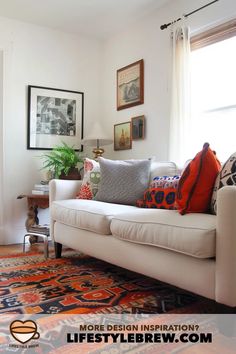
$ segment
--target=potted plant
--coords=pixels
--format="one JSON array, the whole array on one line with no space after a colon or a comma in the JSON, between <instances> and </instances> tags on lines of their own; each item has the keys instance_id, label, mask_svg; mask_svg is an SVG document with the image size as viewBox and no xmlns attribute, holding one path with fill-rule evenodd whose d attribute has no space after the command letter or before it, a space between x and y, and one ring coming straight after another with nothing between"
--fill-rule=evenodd
<instances>
[{"instance_id":1,"label":"potted plant","mask_svg":"<svg viewBox=\"0 0 236 354\"><path fill-rule=\"evenodd\" d=\"M44 160L42 169L46 169L50 171L53 177L53 178L66 179L80 179L80 174L76 164L83 163L83 159L80 157L79 153L76 152L73 147L68 146L65 142L62 142L62 146L55 146L52 151L40 157Z\"/></svg>"}]
</instances>

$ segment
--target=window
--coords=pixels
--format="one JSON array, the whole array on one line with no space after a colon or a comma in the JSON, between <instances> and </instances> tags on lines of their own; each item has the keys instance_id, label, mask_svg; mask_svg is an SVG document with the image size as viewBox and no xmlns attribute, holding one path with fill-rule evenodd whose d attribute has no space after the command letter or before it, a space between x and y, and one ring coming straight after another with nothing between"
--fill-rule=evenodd
<instances>
[{"instance_id":1,"label":"window","mask_svg":"<svg viewBox=\"0 0 236 354\"><path fill-rule=\"evenodd\" d=\"M192 42L191 61L191 86L192 138L191 155L193 156L200 149L204 142L209 142L211 148L217 152L217 156L223 162L227 159L229 155L236 151L236 48L236 20L219 27L200 36L193 38Z\"/></svg>"}]
</instances>

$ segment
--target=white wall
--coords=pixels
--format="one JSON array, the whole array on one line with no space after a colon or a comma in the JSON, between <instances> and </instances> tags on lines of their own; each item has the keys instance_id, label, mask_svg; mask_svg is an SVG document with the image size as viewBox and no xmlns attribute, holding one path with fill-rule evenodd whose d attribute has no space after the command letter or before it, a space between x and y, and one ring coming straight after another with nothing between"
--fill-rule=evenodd
<instances>
[{"instance_id":1,"label":"white wall","mask_svg":"<svg viewBox=\"0 0 236 354\"><path fill-rule=\"evenodd\" d=\"M3 219L3 224L0 230L0 244L22 242L27 208L25 199L17 200L17 195L30 193L34 184L40 181L43 176L43 172L39 170L41 166L41 160L37 158L44 151L31 151L26 149L27 131L27 85L33 85L58 88L79 91L83 91L85 95L85 103L84 116L86 132L93 119L98 116L101 108L100 86L101 60L101 44L96 40L73 35L11 20L0 18L0 47L4 52L4 79L3 83L4 95L4 109L3 120L0 125L0 135L3 126L3 138L0 149L0 165L1 163L1 155L3 155L3 191L0 190L1 208L4 214Z\"/></svg>"},{"instance_id":2,"label":"white wall","mask_svg":"<svg viewBox=\"0 0 236 354\"><path fill-rule=\"evenodd\" d=\"M0 18L0 50L3 49L3 93L4 103L2 120L0 103L0 168L4 171L0 177L0 244L21 242L24 232L24 224L26 216L26 199L16 200L17 195L29 193L35 183L42 179L42 172L39 171L41 162L36 156L40 155L42 151L35 152L26 149L27 125L27 84L81 91L85 92L85 134L95 119L103 120L104 128L107 134L113 136L113 124L130 120L131 117L144 114L147 121L146 140L133 142L133 149L115 153L112 146L105 147L105 156L115 158L131 158L148 157L156 155L159 160L166 160L168 156L171 52L169 34L169 30L161 31L159 25L170 21L205 4L206 0L174 0L137 24L102 44L95 40L69 34L11 20ZM120 111L116 111L116 71L120 68L143 58L145 66L144 104ZM236 0L220 0L219 2L190 17L189 22L192 32L236 16ZM101 94L101 83L104 89Z\"/></svg>"},{"instance_id":3,"label":"white wall","mask_svg":"<svg viewBox=\"0 0 236 354\"><path fill-rule=\"evenodd\" d=\"M170 112L170 93L171 59L170 28L163 31L160 30L160 25L167 23L206 4L206 0L175 0L160 9L131 28L125 30L105 43L104 48L104 106L103 123L111 135L113 132L113 125L117 123L128 121L134 116L145 115L147 125L145 141L134 141L132 150L118 151L114 151L112 146L106 148L106 156L116 159L123 158L139 158L155 156L160 160L168 159L169 120ZM116 70L140 59L144 59L144 104L119 111L116 110ZM195 33L209 27L235 17L236 13L236 0L220 0L220 1L204 9L188 18L188 23L192 32Z\"/></svg>"}]
</instances>

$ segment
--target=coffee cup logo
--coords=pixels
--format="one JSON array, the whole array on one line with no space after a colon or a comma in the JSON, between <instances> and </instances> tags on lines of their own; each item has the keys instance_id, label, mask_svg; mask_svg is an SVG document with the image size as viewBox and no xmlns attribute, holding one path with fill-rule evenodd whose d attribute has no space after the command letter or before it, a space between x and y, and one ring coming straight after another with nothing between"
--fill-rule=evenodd
<instances>
[{"instance_id":1,"label":"coffee cup logo","mask_svg":"<svg viewBox=\"0 0 236 354\"><path fill-rule=\"evenodd\" d=\"M11 323L10 328L11 335L19 342L23 344L24 344L32 339L37 339L41 336L40 335L37 331L37 326L35 322L30 320L28 321L22 321L16 320Z\"/></svg>"}]
</instances>

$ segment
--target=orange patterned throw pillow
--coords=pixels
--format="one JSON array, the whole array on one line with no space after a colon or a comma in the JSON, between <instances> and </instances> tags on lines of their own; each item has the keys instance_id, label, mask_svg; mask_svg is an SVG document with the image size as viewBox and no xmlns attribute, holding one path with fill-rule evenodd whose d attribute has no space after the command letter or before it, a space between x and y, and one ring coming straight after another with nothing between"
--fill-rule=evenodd
<instances>
[{"instance_id":1,"label":"orange patterned throw pillow","mask_svg":"<svg viewBox=\"0 0 236 354\"><path fill-rule=\"evenodd\" d=\"M150 188L145 191L143 199L137 200L136 205L137 207L146 208L168 209L176 209L175 204L176 192L176 188L171 187L169 188Z\"/></svg>"},{"instance_id":2,"label":"orange patterned throw pillow","mask_svg":"<svg viewBox=\"0 0 236 354\"><path fill-rule=\"evenodd\" d=\"M136 206L142 208L170 209L176 209L175 201L176 197L177 189L180 178L179 174L174 176L158 176L154 177L150 184L148 189L144 193L144 198L136 201Z\"/></svg>"},{"instance_id":3,"label":"orange patterned throw pillow","mask_svg":"<svg viewBox=\"0 0 236 354\"><path fill-rule=\"evenodd\" d=\"M187 166L184 171L180 179L177 192L177 196L176 201L178 209L181 215L188 213L201 213L208 212L210 208L210 203L215 180L220 169L221 165L214 152L210 148L208 143L205 143L202 150L195 157Z\"/></svg>"}]
</instances>

